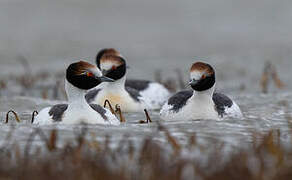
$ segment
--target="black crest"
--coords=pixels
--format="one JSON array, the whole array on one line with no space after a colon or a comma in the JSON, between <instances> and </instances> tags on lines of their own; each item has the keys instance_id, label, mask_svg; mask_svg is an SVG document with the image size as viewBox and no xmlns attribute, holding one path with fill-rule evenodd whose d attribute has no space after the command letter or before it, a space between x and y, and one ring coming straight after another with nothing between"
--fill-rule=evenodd
<instances>
[{"instance_id":1,"label":"black crest","mask_svg":"<svg viewBox=\"0 0 292 180\"><path fill-rule=\"evenodd\" d=\"M76 87L82 89L87 90L95 87L101 83L101 81L93 77L87 76L85 72L87 67L88 68L89 68L88 63L80 62L76 62L78 63L72 63L67 69L66 74L66 78L68 81L69 82Z\"/></svg>"},{"instance_id":2,"label":"black crest","mask_svg":"<svg viewBox=\"0 0 292 180\"><path fill-rule=\"evenodd\" d=\"M210 89L215 83L215 73L211 74L210 76L206 76L206 78L199 80L199 82L194 85L191 85L192 89L194 89L196 91L204 91Z\"/></svg>"},{"instance_id":3,"label":"black crest","mask_svg":"<svg viewBox=\"0 0 292 180\"><path fill-rule=\"evenodd\" d=\"M112 69L107 71L106 74L103 74L107 77L112 79L117 80L121 79L126 73L126 64L125 60L121 57L117 57L122 61L122 64L117 67L115 68L117 69Z\"/></svg>"}]
</instances>

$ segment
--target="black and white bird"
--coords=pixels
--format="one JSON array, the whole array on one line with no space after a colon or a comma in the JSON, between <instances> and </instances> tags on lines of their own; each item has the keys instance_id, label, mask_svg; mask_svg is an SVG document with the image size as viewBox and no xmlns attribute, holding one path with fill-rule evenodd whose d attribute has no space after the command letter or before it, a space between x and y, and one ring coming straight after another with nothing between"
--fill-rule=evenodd
<instances>
[{"instance_id":1,"label":"black and white bird","mask_svg":"<svg viewBox=\"0 0 292 180\"><path fill-rule=\"evenodd\" d=\"M164 104L160 112L160 117L165 120L182 120L205 119L218 119L222 118L226 116L235 117L242 117L241 111L239 107L235 102L225 95L221 93L214 93L215 87L215 72L213 68L209 64L201 62L196 62L191 66L190 73L190 80L189 84L193 90L186 90L178 92L168 99L168 102Z\"/></svg>"},{"instance_id":2,"label":"black and white bird","mask_svg":"<svg viewBox=\"0 0 292 180\"><path fill-rule=\"evenodd\" d=\"M136 112L143 111L144 108L151 109L160 109L161 107L166 101L170 95L170 92L162 85L158 83L145 80L126 80L127 67L126 62L123 56L116 50L111 48L112 49L104 49L100 51L97 55L96 60L97 65L105 76L115 80L114 82L104 83L89 92L86 96L87 102L93 102L102 105L107 98L111 103L120 105L123 112Z\"/></svg>"},{"instance_id":3,"label":"black and white bird","mask_svg":"<svg viewBox=\"0 0 292 180\"><path fill-rule=\"evenodd\" d=\"M82 61L70 64L66 71L65 88L68 100L68 104L58 104L51 107L44 108L36 117L34 124L48 124L57 122L67 124L85 123L94 124L111 124L118 125L120 122L109 110L105 109L99 105L95 104L88 104L85 97L87 90L91 89L103 82L109 82L114 81L107 77L103 76L99 69L95 65Z\"/></svg>"}]
</instances>

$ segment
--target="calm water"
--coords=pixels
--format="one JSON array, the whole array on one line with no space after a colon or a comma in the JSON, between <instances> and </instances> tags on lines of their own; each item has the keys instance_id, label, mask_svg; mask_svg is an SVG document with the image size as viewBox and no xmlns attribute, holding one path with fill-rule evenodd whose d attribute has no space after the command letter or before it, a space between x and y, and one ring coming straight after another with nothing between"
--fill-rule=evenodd
<instances>
[{"instance_id":1,"label":"calm water","mask_svg":"<svg viewBox=\"0 0 292 180\"><path fill-rule=\"evenodd\" d=\"M163 79L172 78L176 82L175 68L181 69L186 83L189 68L192 63L197 60L207 61L215 67L217 75L217 86L219 90L231 96L237 101L244 113L245 119L225 119L220 121L208 120L162 122L181 143L185 143L189 136L194 134L203 139L218 139L229 144L233 147L251 142L253 131L265 132L271 129L281 129L283 141L290 141L288 117L292 115L292 108L288 105L292 104L292 73L291 69L292 65L292 43L291 1L285 1L278 2L270 0L262 1L205 1L201 0L193 1L184 0L180 2L163 0L138 2L129 0L123 1L64 1L53 2L49 1L17 0L8 1L0 0L0 9L0 78L5 84L5 88L0 90L0 118L3 122L7 110L13 109L18 112L24 121L22 125L16 124L13 138L21 143L25 143L29 135L36 126L29 125L30 115L33 110L39 110L46 106L65 101L62 91L64 69L72 62L81 59L94 63L94 57L99 49L106 47L114 47L119 49L126 58L130 67L128 77L154 80L154 71L161 70ZM157 131L157 124L138 124L138 120L145 119L144 114L126 114L127 123L117 127L107 126L90 126L89 130L95 133L97 139L103 140L105 135L111 135L113 143L119 141L125 134L137 142L147 136L151 136L163 142L162 133ZM286 86L283 90L277 90L271 82L268 95L261 94L259 82L266 61L270 61L276 66L279 76ZM60 131L62 141L75 137L74 133L79 126L57 126ZM21 77L29 77L29 75L46 78L38 81L28 88L24 88L16 81ZM1 125L0 130L1 142L10 130L11 125ZM151 116L154 121L159 121L158 112L151 112ZM41 128L48 131L56 126L45 126ZM23 57L28 62L28 66L21 65ZM57 80L61 86L55 90ZM55 100L43 100L42 97Z\"/></svg>"}]
</instances>

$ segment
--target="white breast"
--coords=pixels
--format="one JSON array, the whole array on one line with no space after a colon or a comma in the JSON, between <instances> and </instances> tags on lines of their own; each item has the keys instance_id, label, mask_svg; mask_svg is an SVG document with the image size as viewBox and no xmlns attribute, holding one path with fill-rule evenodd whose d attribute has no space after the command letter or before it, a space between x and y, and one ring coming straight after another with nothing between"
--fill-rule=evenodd
<instances>
[{"instance_id":1,"label":"white breast","mask_svg":"<svg viewBox=\"0 0 292 180\"><path fill-rule=\"evenodd\" d=\"M106 112L105 115L107 118L107 120L103 119L103 118L99 113L92 109L83 108L82 106L78 107L79 106L71 106L69 105L67 110L63 113L61 121L57 123L68 124L77 124L81 123L94 124L104 124L119 125L120 123L118 119L108 110L106 108ZM47 107L40 111L40 112L36 117L34 123L35 124L42 125L56 123L49 114L51 107Z\"/></svg>"},{"instance_id":2,"label":"white breast","mask_svg":"<svg viewBox=\"0 0 292 180\"><path fill-rule=\"evenodd\" d=\"M53 120L49 114L49 112L51 108L52 107L49 107L42 109L35 118L34 120L34 124L44 125L45 124L49 124L53 123Z\"/></svg>"},{"instance_id":3,"label":"white breast","mask_svg":"<svg viewBox=\"0 0 292 180\"><path fill-rule=\"evenodd\" d=\"M96 123L101 124L107 124L104 120L100 115L100 114L96 112L92 109L69 105L67 110L64 112L63 117L61 122L64 124L77 124L81 123L96 124Z\"/></svg>"},{"instance_id":4,"label":"white breast","mask_svg":"<svg viewBox=\"0 0 292 180\"><path fill-rule=\"evenodd\" d=\"M185 120L206 119L218 119L219 117L217 112L216 112L213 100L209 97L208 96L204 97L197 97L194 95L189 99L187 100L186 105L181 108L178 112L176 112L172 110L172 106L167 103L163 106L160 112L160 117L165 120Z\"/></svg>"}]
</instances>

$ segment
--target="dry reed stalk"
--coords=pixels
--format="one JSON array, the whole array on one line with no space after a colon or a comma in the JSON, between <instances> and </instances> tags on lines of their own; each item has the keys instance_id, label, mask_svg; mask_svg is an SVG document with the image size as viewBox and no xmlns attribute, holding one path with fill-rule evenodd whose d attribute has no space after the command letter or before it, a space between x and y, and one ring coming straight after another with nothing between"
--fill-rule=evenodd
<instances>
[{"instance_id":1,"label":"dry reed stalk","mask_svg":"<svg viewBox=\"0 0 292 180\"><path fill-rule=\"evenodd\" d=\"M190 145L185 146L179 143L170 133L168 129L159 124L159 129L166 133L165 137L176 154L169 153L164 147L164 144L161 144L149 137L142 140L141 148L135 148L126 134L118 143L118 147L114 148L110 147L110 136L106 136L104 145L101 142L96 150L88 150L88 148L92 148L86 139L87 132L87 128L83 127L76 137L77 144L69 142L58 148L56 146L58 135L56 128L50 132L49 138L39 129L34 130L30 135L23 153L20 147L15 142L11 147L4 144L1 148L0 179L53 179L57 180L66 178L75 179L120 179L124 180L133 179L151 179L155 180L178 179L226 180L233 179L246 180L244 179L258 180L291 179L292 175L291 171L292 165L292 150L291 146L286 146L281 143L281 134L279 130L272 130L264 134L254 133L254 138L253 145L228 153L228 158L221 162L226 151L223 146L227 146L219 141L216 141L207 146L208 151L201 152L201 156L209 155L203 162L199 159L193 159L192 156L181 156L180 152ZM33 148L32 143L36 135L40 137L48 151L43 155L39 152L39 148L32 153ZM201 144L196 141L195 136L191 136L188 144ZM9 147L9 150L2 149Z\"/></svg>"},{"instance_id":2,"label":"dry reed stalk","mask_svg":"<svg viewBox=\"0 0 292 180\"><path fill-rule=\"evenodd\" d=\"M286 86L285 85L280 79L276 70L276 67L274 66L272 66L271 73L272 78L274 82L275 83L277 88L282 89Z\"/></svg>"},{"instance_id":3,"label":"dry reed stalk","mask_svg":"<svg viewBox=\"0 0 292 180\"><path fill-rule=\"evenodd\" d=\"M164 126L159 123L158 124L158 128L159 130L164 132L168 140L172 146L175 152L175 154L178 154L181 150L182 147L181 146L177 141Z\"/></svg>"},{"instance_id":4,"label":"dry reed stalk","mask_svg":"<svg viewBox=\"0 0 292 180\"><path fill-rule=\"evenodd\" d=\"M12 113L13 113L15 118L18 123L20 123L20 119L18 115L15 111L11 110L9 110L6 114L6 119L5 123L8 123L9 119L9 114Z\"/></svg>"},{"instance_id":5,"label":"dry reed stalk","mask_svg":"<svg viewBox=\"0 0 292 180\"><path fill-rule=\"evenodd\" d=\"M104 106L102 107L106 108L107 103L108 104L111 112L112 114L116 115L114 110L109 100L106 99L104 103Z\"/></svg>"},{"instance_id":6,"label":"dry reed stalk","mask_svg":"<svg viewBox=\"0 0 292 180\"><path fill-rule=\"evenodd\" d=\"M270 62L266 62L265 65L261 78L260 84L262 89L262 93L267 93L268 91L268 85L270 80L270 76L271 66L272 66Z\"/></svg>"},{"instance_id":7,"label":"dry reed stalk","mask_svg":"<svg viewBox=\"0 0 292 180\"><path fill-rule=\"evenodd\" d=\"M115 112L119 114L120 123L121 121L122 123L125 122L126 122L126 121L122 113L120 106L117 104L116 103L115 110L116 108Z\"/></svg>"},{"instance_id":8,"label":"dry reed stalk","mask_svg":"<svg viewBox=\"0 0 292 180\"><path fill-rule=\"evenodd\" d=\"M147 109L144 109L145 117L146 115L146 120L140 120L139 122L140 124L147 123L151 123L152 121L148 113Z\"/></svg>"},{"instance_id":9,"label":"dry reed stalk","mask_svg":"<svg viewBox=\"0 0 292 180\"><path fill-rule=\"evenodd\" d=\"M58 138L57 132L59 132L55 129L51 130L49 139L47 143L47 149L50 151L56 150L57 136Z\"/></svg>"},{"instance_id":10,"label":"dry reed stalk","mask_svg":"<svg viewBox=\"0 0 292 180\"><path fill-rule=\"evenodd\" d=\"M36 115L38 115L38 110L37 112L36 110L32 112L31 124L33 124L34 120Z\"/></svg>"},{"instance_id":11,"label":"dry reed stalk","mask_svg":"<svg viewBox=\"0 0 292 180\"><path fill-rule=\"evenodd\" d=\"M286 86L285 85L280 79L276 70L276 67L269 62L266 62L265 65L261 78L260 84L262 89L262 93L268 93L268 86L271 80L272 79L278 89L282 89Z\"/></svg>"}]
</instances>

